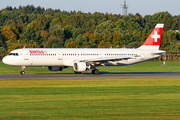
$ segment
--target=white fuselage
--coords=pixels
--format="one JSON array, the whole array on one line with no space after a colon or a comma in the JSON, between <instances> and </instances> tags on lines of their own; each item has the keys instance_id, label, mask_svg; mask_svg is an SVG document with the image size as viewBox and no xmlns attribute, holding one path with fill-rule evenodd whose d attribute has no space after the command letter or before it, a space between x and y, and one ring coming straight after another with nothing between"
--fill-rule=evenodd
<instances>
[{"instance_id":1,"label":"white fuselage","mask_svg":"<svg viewBox=\"0 0 180 120\"><path fill-rule=\"evenodd\" d=\"M131 58L129 59L122 59L118 61L109 61L103 62L103 61L98 65L109 66L117 66L128 65L137 63L141 62L161 56L160 54L154 54L155 51L165 52L160 50L146 49L128 49L124 48L118 49L112 48L114 49L108 48L110 49L104 48L93 48L95 49L89 48L81 48L77 49L77 48L72 49L64 48L60 49L60 48L33 48L24 48L22 49L18 49L11 51L12 55L9 55L3 58L3 61L5 64L17 66L73 66L75 61L89 60L93 59L97 59L102 58L100 59L113 58L117 57L116 58L124 56Z\"/></svg>"}]
</instances>

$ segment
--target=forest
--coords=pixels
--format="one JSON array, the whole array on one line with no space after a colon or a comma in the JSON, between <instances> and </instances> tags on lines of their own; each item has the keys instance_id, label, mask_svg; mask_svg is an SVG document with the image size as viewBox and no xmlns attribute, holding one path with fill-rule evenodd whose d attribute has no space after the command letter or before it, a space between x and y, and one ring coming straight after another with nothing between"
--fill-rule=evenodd
<instances>
[{"instance_id":1,"label":"forest","mask_svg":"<svg viewBox=\"0 0 180 120\"><path fill-rule=\"evenodd\" d=\"M129 13L128 16L123 16L119 14L103 13L96 12L94 13L84 13L80 11L62 11L59 9L45 9L41 7L35 7L32 5L28 5L26 6L19 6L19 8L8 6L0 11L0 52L1 56L8 53L14 49L26 47L27 48L111 48L120 48L124 47L131 48L136 48L140 46L148 36L157 23L165 23L160 49L168 51L180 51L180 15L176 16L172 16L168 11L156 13L152 15L147 15L143 17L138 13L134 15Z\"/></svg>"}]
</instances>

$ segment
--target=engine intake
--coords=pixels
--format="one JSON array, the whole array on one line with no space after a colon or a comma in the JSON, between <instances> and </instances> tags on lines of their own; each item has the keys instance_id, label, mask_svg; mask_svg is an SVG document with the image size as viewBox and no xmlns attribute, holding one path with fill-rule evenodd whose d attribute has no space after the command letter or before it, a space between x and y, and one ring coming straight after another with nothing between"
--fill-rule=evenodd
<instances>
[{"instance_id":1,"label":"engine intake","mask_svg":"<svg viewBox=\"0 0 180 120\"><path fill-rule=\"evenodd\" d=\"M74 63L74 67L73 65L74 71L79 72L89 71L91 67L90 63L86 62L78 62Z\"/></svg>"}]
</instances>

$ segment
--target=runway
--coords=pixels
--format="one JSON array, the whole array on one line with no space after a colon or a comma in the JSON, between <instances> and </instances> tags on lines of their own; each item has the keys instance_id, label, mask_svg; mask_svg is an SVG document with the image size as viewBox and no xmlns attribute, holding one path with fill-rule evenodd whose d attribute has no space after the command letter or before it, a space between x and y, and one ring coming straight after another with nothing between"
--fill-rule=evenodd
<instances>
[{"instance_id":1,"label":"runway","mask_svg":"<svg viewBox=\"0 0 180 120\"><path fill-rule=\"evenodd\" d=\"M127 72L123 73L100 73L99 75L95 75L88 73L79 74L67 73L26 73L25 75L21 75L18 73L0 73L0 80L11 79L85 79L102 78L180 78L180 72Z\"/></svg>"}]
</instances>

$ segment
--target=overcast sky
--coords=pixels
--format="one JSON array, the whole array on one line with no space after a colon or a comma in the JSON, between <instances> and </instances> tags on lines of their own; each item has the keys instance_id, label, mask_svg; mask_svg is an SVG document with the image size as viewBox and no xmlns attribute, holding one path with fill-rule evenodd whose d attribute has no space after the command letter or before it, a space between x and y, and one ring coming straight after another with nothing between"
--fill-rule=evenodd
<instances>
[{"instance_id":1,"label":"overcast sky","mask_svg":"<svg viewBox=\"0 0 180 120\"><path fill-rule=\"evenodd\" d=\"M106 12L114 14L122 14L122 10L121 6L124 2L124 0L1 0L0 5L0 9L2 9L6 7L7 6L17 7L17 9L20 5L23 6L30 5L34 5L35 7L40 6L46 8L58 9L68 11L81 11L86 13L90 12L93 13L97 11L98 12L106 13ZM158 12L167 11L172 15L180 15L180 0L127 0L127 3L129 7L128 12L129 13L135 14L138 13L143 16L146 15L153 15L153 14Z\"/></svg>"}]
</instances>

